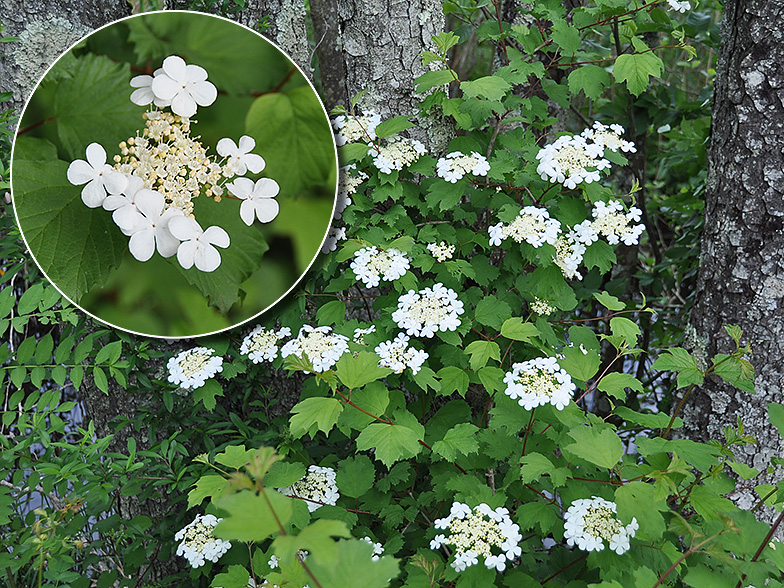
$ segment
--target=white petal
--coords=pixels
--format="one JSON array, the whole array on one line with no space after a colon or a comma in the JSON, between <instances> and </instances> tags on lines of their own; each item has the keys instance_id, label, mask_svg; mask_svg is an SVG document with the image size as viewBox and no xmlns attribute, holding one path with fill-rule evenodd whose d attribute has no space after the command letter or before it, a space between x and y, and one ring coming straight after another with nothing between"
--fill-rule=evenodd
<instances>
[{"instance_id":1,"label":"white petal","mask_svg":"<svg viewBox=\"0 0 784 588\"><path fill-rule=\"evenodd\" d=\"M226 185L229 191L235 196L242 199L247 199L251 197L254 190L254 185L253 181L247 178L237 178L231 183Z\"/></svg>"},{"instance_id":2,"label":"white petal","mask_svg":"<svg viewBox=\"0 0 784 588\"><path fill-rule=\"evenodd\" d=\"M255 140L251 136L243 135L239 141L239 148L240 152L246 154L251 152L254 148L256 144Z\"/></svg>"},{"instance_id":3,"label":"white petal","mask_svg":"<svg viewBox=\"0 0 784 588\"><path fill-rule=\"evenodd\" d=\"M217 88L211 83L204 80L188 86L188 92L199 106L209 106L217 99Z\"/></svg>"},{"instance_id":4,"label":"white petal","mask_svg":"<svg viewBox=\"0 0 784 588\"><path fill-rule=\"evenodd\" d=\"M164 198L159 192L148 189L143 189L138 191L135 197L136 208L149 219L153 222L157 221L161 217L165 202Z\"/></svg>"},{"instance_id":5,"label":"white petal","mask_svg":"<svg viewBox=\"0 0 784 588\"><path fill-rule=\"evenodd\" d=\"M96 170L100 170L106 163L106 153L103 147L99 144L94 142L89 145L86 149L86 155L88 163Z\"/></svg>"},{"instance_id":6,"label":"white petal","mask_svg":"<svg viewBox=\"0 0 784 588\"><path fill-rule=\"evenodd\" d=\"M132 255L138 260L144 262L148 261L152 256L155 250L155 234L153 229L149 228L141 231L136 232L130 237L129 244L129 249Z\"/></svg>"},{"instance_id":7,"label":"white petal","mask_svg":"<svg viewBox=\"0 0 784 588\"><path fill-rule=\"evenodd\" d=\"M213 247L209 245L205 245L196 249L194 261L196 268L204 272L211 272L215 270L220 266L221 260L219 252Z\"/></svg>"},{"instance_id":8,"label":"white petal","mask_svg":"<svg viewBox=\"0 0 784 588\"><path fill-rule=\"evenodd\" d=\"M256 201L256 213L260 222L265 223L271 222L278 215L279 209L279 205L277 201L273 199L266 199L261 201Z\"/></svg>"},{"instance_id":9,"label":"white petal","mask_svg":"<svg viewBox=\"0 0 784 588\"><path fill-rule=\"evenodd\" d=\"M265 161L260 155L254 154L245 154L242 159L245 164L246 164L248 169L253 173L259 173L264 169L265 165Z\"/></svg>"},{"instance_id":10,"label":"white petal","mask_svg":"<svg viewBox=\"0 0 784 588\"><path fill-rule=\"evenodd\" d=\"M133 103L140 106L144 106L150 104L156 98L150 86L146 86L148 87L143 87L136 90L131 94L130 99Z\"/></svg>"},{"instance_id":11,"label":"white petal","mask_svg":"<svg viewBox=\"0 0 784 588\"><path fill-rule=\"evenodd\" d=\"M91 208L96 208L101 206L106 197L106 193L102 183L98 179L94 179L86 184L81 193L81 198L86 205Z\"/></svg>"},{"instance_id":12,"label":"white petal","mask_svg":"<svg viewBox=\"0 0 784 588\"><path fill-rule=\"evenodd\" d=\"M171 78L182 85L186 84L188 80L187 69L186 63L181 57L174 55L165 58L162 65L162 67L165 73Z\"/></svg>"},{"instance_id":13,"label":"white petal","mask_svg":"<svg viewBox=\"0 0 784 588\"><path fill-rule=\"evenodd\" d=\"M142 229L150 226L150 224L133 205L128 205L117 209L112 213L112 218L115 223L122 231L125 235L130 235Z\"/></svg>"},{"instance_id":14,"label":"white petal","mask_svg":"<svg viewBox=\"0 0 784 588\"><path fill-rule=\"evenodd\" d=\"M196 241L187 241L180 244L177 253L177 260L184 269L188 269L192 267L194 263L194 258L198 244Z\"/></svg>"},{"instance_id":15,"label":"white petal","mask_svg":"<svg viewBox=\"0 0 784 588\"><path fill-rule=\"evenodd\" d=\"M194 100L187 92L181 92L172 97L171 109L174 113L184 118L189 118L196 114L197 108L196 102Z\"/></svg>"},{"instance_id":16,"label":"white petal","mask_svg":"<svg viewBox=\"0 0 784 588\"><path fill-rule=\"evenodd\" d=\"M251 226L255 219L255 208L254 203L250 200L246 200L241 203L240 210L240 216L243 221L246 225Z\"/></svg>"},{"instance_id":17,"label":"white petal","mask_svg":"<svg viewBox=\"0 0 784 588\"><path fill-rule=\"evenodd\" d=\"M237 153L237 147L233 140L229 138L222 138L217 142L216 149L218 154L224 157L233 155Z\"/></svg>"},{"instance_id":18,"label":"white petal","mask_svg":"<svg viewBox=\"0 0 784 588\"><path fill-rule=\"evenodd\" d=\"M113 211L130 204L130 201L123 195L116 194L114 195L110 195L103 201L102 205L105 210L109 211Z\"/></svg>"},{"instance_id":19,"label":"white petal","mask_svg":"<svg viewBox=\"0 0 784 588\"><path fill-rule=\"evenodd\" d=\"M262 198L274 198L279 192L279 186L276 181L268 178L261 178L256 182L253 193L253 199Z\"/></svg>"},{"instance_id":20,"label":"white petal","mask_svg":"<svg viewBox=\"0 0 784 588\"><path fill-rule=\"evenodd\" d=\"M205 230L201 240L203 242L210 243L219 247L225 248L230 245L230 239L228 233L220 227L216 226L211 226ZM208 272L212 270L204 270Z\"/></svg>"},{"instance_id":21,"label":"white petal","mask_svg":"<svg viewBox=\"0 0 784 588\"><path fill-rule=\"evenodd\" d=\"M187 78L189 82L201 82L206 80L208 76L207 71L203 68L197 65L190 64L186 66L186 70Z\"/></svg>"},{"instance_id":22,"label":"white petal","mask_svg":"<svg viewBox=\"0 0 784 588\"><path fill-rule=\"evenodd\" d=\"M162 257L166 258L170 257L176 253L180 245L180 240L173 236L166 226L157 226L155 232L155 238L158 252Z\"/></svg>"},{"instance_id":23,"label":"white petal","mask_svg":"<svg viewBox=\"0 0 784 588\"><path fill-rule=\"evenodd\" d=\"M136 88L141 88L148 87L152 84L153 77L149 75L140 75L133 77L130 81L130 86Z\"/></svg>"},{"instance_id":24,"label":"white petal","mask_svg":"<svg viewBox=\"0 0 784 588\"><path fill-rule=\"evenodd\" d=\"M179 84L167 75L163 74L155 77L152 83L151 88L156 97L166 101L171 100L179 93L183 91L182 84Z\"/></svg>"},{"instance_id":25,"label":"white petal","mask_svg":"<svg viewBox=\"0 0 784 588\"><path fill-rule=\"evenodd\" d=\"M67 172L67 178L69 182L75 185L79 185L84 184L97 177L99 172L83 160L74 160L69 166Z\"/></svg>"},{"instance_id":26,"label":"white petal","mask_svg":"<svg viewBox=\"0 0 784 588\"><path fill-rule=\"evenodd\" d=\"M167 226L173 236L182 241L185 241L194 239L201 235L203 231L197 221L191 217L183 216L174 216L169 222Z\"/></svg>"},{"instance_id":27,"label":"white petal","mask_svg":"<svg viewBox=\"0 0 784 588\"><path fill-rule=\"evenodd\" d=\"M136 193L144 187L144 181L140 177L136 176L127 176L128 180L128 183L126 187L123 191L123 193L130 198L134 197Z\"/></svg>"},{"instance_id":28,"label":"white petal","mask_svg":"<svg viewBox=\"0 0 784 588\"><path fill-rule=\"evenodd\" d=\"M107 165L104 169L103 174L103 183L107 191L111 194L120 194L127 188L128 182L128 177L119 172L113 171L112 167Z\"/></svg>"}]
</instances>

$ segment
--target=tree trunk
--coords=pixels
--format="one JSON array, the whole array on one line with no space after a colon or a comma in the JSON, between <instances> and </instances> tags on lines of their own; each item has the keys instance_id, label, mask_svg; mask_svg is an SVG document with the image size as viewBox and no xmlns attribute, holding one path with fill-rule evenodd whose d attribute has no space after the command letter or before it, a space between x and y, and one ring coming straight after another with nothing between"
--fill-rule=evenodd
<instances>
[{"instance_id":1,"label":"tree trunk","mask_svg":"<svg viewBox=\"0 0 784 588\"><path fill-rule=\"evenodd\" d=\"M705 357L732 351L734 344L723 329L727 324L740 326L754 353L756 395L745 393L711 376L690 401L684 414L685 436L698 440L723 439L723 426L735 426L738 416L758 444L736 449L737 458L764 472L773 456L782 456L784 443L768 421L766 404L782 400L784 353L784 247L784 204L781 181L784 177L784 114L780 96L784 81L784 47L779 40L784 29L784 12L779 4L761 0L727 0L722 28L722 44L715 85L715 99L706 202L706 214L696 298L690 321L694 352ZM739 493L738 504L746 509L756 501L752 490ZM781 479L781 467L769 479L772 483Z\"/></svg>"}]
</instances>

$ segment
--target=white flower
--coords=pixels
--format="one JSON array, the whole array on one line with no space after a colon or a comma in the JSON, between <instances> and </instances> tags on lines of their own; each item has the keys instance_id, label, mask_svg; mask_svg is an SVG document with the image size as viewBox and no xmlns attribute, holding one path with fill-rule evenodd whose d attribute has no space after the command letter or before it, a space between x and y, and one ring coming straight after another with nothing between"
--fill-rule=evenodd
<instances>
[{"instance_id":1,"label":"white flower","mask_svg":"<svg viewBox=\"0 0 784 588\"><path fill-rule=\"evenodd\" d=\"M362 540L368 543L373 546L372 561L377 561L384 552L384 548L381 543L375 542L368 536L365 536Z\"/></svg>"},{"instance_id":2,"label":"white flower","mask_svg":"<svg viewBox=\"0 0 784 588\"><path fill-rule=\"evenodd\" d=\"M279 203L274 199L279 192L279 185L273 179L262 178L254 182L247 178L236 178L233 183L227 185L228 190L243 201L240 207L240 217L246 225L251 226L256 218L263 223L271 222L279 213Z\"/></svg>"},{"instance_id":3,"label":"white flower","mask_svg":"<svg viewBox=\"0 0 784 588\"><path fill-rule=\"evenodd\" d=\"M168 227L170 220L175 217L183 215L182 211L174 207L166 208L164 197L156 191L141 188L134 196L134 206L125 206L114 211L113 218L116 223L126 235L130 235L129 248L132 255L139 261L146 262L151 258L156 248L162 257L170 257L176 253L180 244L180 240L173 236Z\"/></svg>"},{"instance_id":4,"label":"white flower","mask_svg":"<svg viewBox=\"0 0 784 588\"><path fill-rule=\"evenodd\" d=\"M144 106L153 103L160 108L170 106L172 100L165 100L155 95L152 89L152 83L154 78L164 73L163 68L159 68L154 72L153 76L145 75L136 76L130 80L130 85L137 89L132 92L130 99L133 103L140 106Z\"/></svg>"},{"instance_id":5,"label":"white flower","mask_svg":"<svg viewBox=\"0 0 784 588\"><path fill-rule=\"evenodd\" d=\"M305 500L309 511L312 512L324 505L335 505L340 495L336 483L336 473L333 468L310 465L305 476L291 486L277 489L282 493L289 496Z\"/></svg>"},{"instance_id":6,"label":"white flower","mask_svg":"<svg viewBox=\"0 0 784 588\"><path fill-rule=\"evenodd\" d=\"M519 363L514 363L512 371L506 373L503 381L507 384L505 394L514 400L518 400L518 404L528 410L547 404L552 404L557 410L563 410L569 403L576 388L567 372L560 367L555 357L541 357Z\"/></svg>"},{"instance_id":7,"label":"white flower","mask_svg":"<svg viewBox=\"0 0 784 588\"><path fill-rule=\"evenodd\" d=\"M420 156L426 152L425 146L417 140L403 137L396 137L388 140L388 144L384 146L377 146L369 151L370 154L373 158L373 162L382 174L389 174L394 170L399 171L418 160Z\"/></svg>"},{"instance_id":8,"label":"white flower","mask_svg":"<svg viewBox=\"0 0 784 588\"><path fill-rule=\"evenodd\" d=\"M399 333L394 340L388 340L381 343L375 348L375 353L381 358L379 362L379 367L387 367L391 369L396 373L402 373L407 367L411 369L413 374L417 374L424 362L430 356L424 351L409 347L410 338L403 333Z\"/></svg>"},{"instance_id":9,"label":"white flower","mask_svg":"<svg viewBox=\"0 0 784 588\"><path fill-rule=\"evenodd\" d=\"M199 388L205 384L206 380L212 377L217 373L222 371L223 358L214 354L214 350L206 347L197 347L182 352L168 360L167 367L169 372L168 381L187 390L193 390Z\"/></svg>"},{"instance_id":10,"label":"white flower","mask_svg":"<svg viewBox=\"0 0 784 588\"><path fill-rule=\"evenodd\" d=\"M338 240L346 240L346 232L345 227L330 227L330 228L322 246L321 253L326 254L336 249Z\"/></svg>"},{"instance_id":11,"label":"white flower","mask_svg":"<svg viewBox=\"0 0 784 588\"><path fill-rule=\"evenodd\" d=\"M251 136L243 135L239 141L239 147L231 138L224 138L219 140L217 144L216 149L219 155L229 158L227 164L236 175L243 175L249 170L253 173L259 173L265 168L265 160L259 155L251 153L255 146L255 141Z\"/></svg>"},{"instance_id":12,"label":"white flower","mask_svg":"<svg viewBox=\"0 0 784 588\"><path fill-rule=\"evenodd\" d=\"M589 183L600 180L600 171L610 167L610 162L603 158L604 150L602 146L594 143L588 143L583 136L566 136L558 137L555 142L542 148L538 153L536 157L540 162L537 168L537 172L543 180L562 183L566 188L573 189L582 182Z\"/></svg>"},{"instance_id":13,"label":"white flower","mask_svg":"<svg viewBox=\"0 0 784 588\"><path fill-rule=\"evenodd\" d=\"M443 241L437 244L431 243L427 245L427 249L438 262L443 262L453 258L455 250L455 245L447 244Z\"/></svg>"},{"instance_id":14,"label":"white flower","mask_svg":"<svg viewBox=\"0 0 784 588\"><path fill-rule=\"evenodd\" d=\"M243 340L240 349L241 355L248 355L249 359L255 364L265 361L272 361L278 356L278 349L277 342L284 337L290 336L291 331L288 327L284 327L276 331L266 329L258 324Z\"/></svg>"},{"instance_id":15,"label":"white flower","mask_svg":"<svg viewBox=\"0 0 784 588\"><path fill-rule=\"evenodd\" d=\"M206 561L216 562L231 548L231 542L213 537L213 530L221 520L212 515L197 515L194 521L176 533L174 539L180 541L175 554L185 557L194 569L204 565Z\"/></svg>"},{"instance_id":16,"label":"white flower","mask_svg":"<svg viewBox=\"0 0 784 588\"><path fill-rule=\"evenodd\" d=\"M555 244L556 253L553 259L554 263L560 268L564 277L568 279L575 279L582 280L582 275L577 271L582 260L586 249L585 245L579 242L575 233L572 231L558 238Z\"/></svg>"},{"instance_id":17,"label":"white flower","mask_svg":"<svg viewBox=\"0 0 784 588\"><path fill-rule=\"evenodd\" d=\"M511 237L515 242L520 243L524 241L536 248L541 247L544 243L555 244L561 229L561 223L555 219L551 219L546 209L529 206L525 206L510 224L506 225L500 223L489 228L490 240L490 245L500 245L501 240Z\"/></svg>"},{"instance_id":18,"label":"white flower","mask_svg":"<svg viewBox=\"0 0 784 588\"><path fill-rule=\"evenodd\" d=\"M268 564L271 569L275 569L279 567L279 558L275 555L271 555Z\"/></svg>"},{"instance_id":19,"label":"white flower","mask_svg":"<svg viewBox=\"0 0 784 588\"><path fill-rule=\"evenodd\" d=\"M376 332L376 326L372 325L367 328L355 328L352 339L356 343L360 345L365 345L364 336Z\"/></svg>"},{"instance_id":20,"label":"white flower","mask_svg":"<svg viewBox=\"0 0 784 588\"><path fill-rule=\"evenodd\" d=\"M392 314L392 318L401 329L405 329L408 335L428 337L433 337L437 331L455 331L461 322L458 316L464 312L463 302L457 299L457 293L437 282L432 288L429 287L419 291L410 290L398 299L398 308Z\"/></svg>"},{"instance_id":21,"label":"white flower","mask_svg":"<svg viewBox=\"0 0 784 588\"><path fill-rule=\"evenodd\" d=\"M596 120L592 128L584 130L581 134L585 139L591 141L600 146L615 152L619 151L636 153L636 148L633 142L622 139L625 130L621 125L615 124L607 126Z\"/></svg>"},{"instance_id":22,"label":"white flower","mask_svg":"<svg viewBox=\"0 0 784 588\"><path fill-rule=\"evenodd\" d=\"M76 185L86 184L82 190L81 197L84 203L91 208L96 208L102 205L106 197L106 193L119 194L126 188L128 181L126 176L115 171L113 167L106 163L107 156L104 148L100 144L93 142L86 149L86 155L87 161L77 159L71 162L67 170L67 178L70 183Z\"/></svg>"},{"instance_id":23,"label":"white flower","mask_svg":"<svg viewBox=\"0 0 784 588\"><path fill-rule=\"evenodd\" d=\"M499 508L494 510L485 504L480 504L472 509L465 504L456 502L452 506L449 516L435 521L435 529L448 529L448 535L437 534L430 544L431 549L439 549L444 545L452 547L455 558L451 565L458 572L478 563L479 558L483 558L486 567L502 572L506 569L507 561L512 561L522 553L519 543L522 539L518 525L512 522L507 509Z\"/></svg>"},{"instance_id":24,"label":"white flower","mask_svg":"<svg viewBox=\"0 0 784 588\"><path fill-rule=\"evenodd\" d=\"M600 551L604 549L606 541L611 549L619 555L630 549L630 538L634 537L639 526L635 517L626 527L615 515L616 511L616 503L595 496L590 499L579 499L574 501L565 513L564 536L569 546L577 545L583 551Z\"/></svg>"},{"instance_id":25,"label":"white flower","mask_svg":"<svg viewBox=\"0 0 784 588\"><path fill-rule=\"evenodd\" d=\"M403 252L393 248L386 250L379 250L375 245L357 251L350 266L357 277L367 288L378 286L381 280L388 281L393 281L403 276L410 266L409 258Z\"/></svg>"},{"instance_id":26,"label":"white flower","mask_svg":"<svg viewBox=\"0 0 784 588\"><path fill-rule=\"evenodd\" d=\"M214 246L225 248L230 245L230 239L225 230L217 226L212 226L204 231L195 219L185 216L175 216L169 222L168 227L173 236L182 241L177 251L177 260L184 269L188 269L195 265L200 271L211 272L218 268L221 262L220 254Z\"/></svg>"},{"instance_id":27,"label":"white flower","mask_svg":"<svg viewBox=\"0 0 784 588\"><path fill-rule=\"evenodd\" d=\"M532 313L541 316L548 316L553 313L556 309L546 301L534 296L534 301L530 303L529 307Z\"/></svg>"},{"instance_id":28,"label":"white flower","mask_svg":"<svg viewBox=\"0 0 784 588\"><path fill-rule=\"evenodd\" d=\"M342 335L332 333L332 328L325 326L315 328L309 325L304 325L300 330L296 338L286 343L281 349L281 356L285 358L292 355L302 358L303 354L308 358L316 372L323 372L331 368L343 354L349 351L348 344L348 338Z\"/></svg>"},{"instance_id":29,"label":"white flower","mask_svg":"<svg viewBox=\"0 0 784 588\"><path fill-rule=\"evenodd\" d=\"M642 224L633 225L632 223L639 221L641 217L641 210L635 207L630 208L628 213L623 213L623 204L615 199L607 203L600 201L596 202L592 214L594 220L591 224L591 229L598 235L605 237L610 245L614 245L622 241L627 245L636 245L640 236L644 231L646 227Z\"/></svg>"},{"instance_id":30,"label":"white flower","mask_svg":"<svg viewBox=\"0 0 784 588\"><path fill-rule=\"evenodd\" d=\"M360 171L355 174L350 173L351 169L357 169L355 164L339 167L338 186L337 195L333 218L340 219L344 210L353 202L350 196L356 193L357 189L369 176L365 173Z\"/></svg>"},{"instance_id":31,"label":"white flower","mask_svg":"<svg viewBox=\"0 0 784 588\"><path fill-rule=\"evenodd\" d=\"M351 115L340 115L331 121L335 134L336 145L341 146L348 143L372 140L376 138L375 128L381 123L381 117L377 114L370 111L362 115L357 116Z\"/></svg>"},{"instance_id":32,"label":"white flower","mask_svg":"<svg viewBox=\"0 0 784 588\"><path fill-rule=\"evenodd\" d=\"M196 112L198 106L208 106L214 102L217 96L217 90L212 83L206 81L208 76L206 70L196 65L187 65L181 57L172 55L164 59L162 67L163 73L154 77L151 83L151 92L158 98L171 101L171 110L176 114L186 118L192 117Z\"/></svg>"},{"instance_id":33,"label":"white flower","mask_svg":"<svg viewBox=\"0 0 784 588\"><path fill-rule=\"evenodd\" d=\"M490 165L485 157L473 151L470 155L466 155L461 152L452 152L445 157L438 160L436 168L438 176L451 183L455 183L464 177L468 173L479 176L486 176L490 168Z\"/></svg>"},{"instance_id":34,"label":"white flower","mask_svg":"<svg viewBox=\"0 0 784 588\"><path fill-rule=\"evenodd\" d=\"M686 0L681 1L679 0L668 0L669 7L674 10L678 12L683 13L691 9L690 1Z\"/></svg>"}]
</instances>

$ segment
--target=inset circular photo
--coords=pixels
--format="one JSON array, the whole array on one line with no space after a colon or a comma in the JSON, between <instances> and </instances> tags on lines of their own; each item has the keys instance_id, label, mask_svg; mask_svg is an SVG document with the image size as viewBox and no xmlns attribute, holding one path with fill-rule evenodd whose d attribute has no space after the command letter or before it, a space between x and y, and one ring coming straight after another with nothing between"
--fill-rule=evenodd
<instances>
[{"instance_id":1,"label":"inset circular photo","mask_svg":"<svg viewBox=\"0 0 784 588\"><path fill-rule=\"evenodd\" d=\"M109 24L80 41L48 70L25 107L12 153L11 184L14 209L25 243L43 273L65 296L95 318L122 329L154 337L195 337L234 327L269 309L293 288L315 260L329 227L335 202L337 175L336 149L327 114L312 86L294 63L274 45L250 29L226 19L199 13L168 11L139 15Z\"/></svg>"}]
</instances>

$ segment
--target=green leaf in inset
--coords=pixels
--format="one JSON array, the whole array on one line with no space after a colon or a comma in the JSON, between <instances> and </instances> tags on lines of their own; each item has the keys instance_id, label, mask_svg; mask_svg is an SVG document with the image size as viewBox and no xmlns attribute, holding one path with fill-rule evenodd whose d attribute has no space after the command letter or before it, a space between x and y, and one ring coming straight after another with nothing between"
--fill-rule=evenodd
<instances>
[{"instance_id":1,"label":"green leaf in inset","mask_svg":"<svg viewBox=\"0 0 784 588\"><path fill-rule=\"evenodd\" d=\"M623 455L623 445L620 439L614 431L608 428L601 428L594 426L581 426L575 428L567 433L577 442L566 446L562 448L573 455L603 468L611 468L616 465Z\"/></svg>"},{"instance_id":2,"label":"green leaf in inset","mask_svg":"<svg viewBox=\"0 0 784 588\"><path fill-rule=\"evenodd\" d=\"M127 239L112 221L111 215L102 209L90 209L81 201L81 187L70 184L66 177L67 163L59 160L44 162L16 160L13 167L14 197L19 223L27 243L36 260L49 279L56 284L65 295L77 302L93 287L104 285L113 269L117 268L128 245Z\"/></svg>"},{"instance_id":3,"label":"green leaf in inset","mask_svg":"<svg viewBox=\"0 0 784 588\"><path fill-rule=\"evenodd\" d=\"M588 64L573 70L568 77L568 84L571 94L575 96L582 90L590 100L596 100L600 98L604 90L611 82L611 76L605 69L593 64Z\"/></svg>"},{"instance_id":4,"label":"green leaf in inset","mask_svg":"<svg viewBox=\"0 0 784 588\"><path fill-rule=\"evenodd\" d=\"M312 437L318 429L327 434L335 426L344 406L335 398L314 397L305 399L297 404L291 409L290 428L291 433L294 438L298 438L308 434Z\"/></svg>"},{"instance_id":5,"label":"green leaf in inset","mask_svg":"<svg viewBox=\"0 0 784 588\"><path fill-rule=\"evenodd\" d=\"M479 446L476 435L479 428L470 423L461 423L446 432L442 440L432 443L433 451L448 461L455 461L458 455L466 456L473 453L477 453Z\"/></svg>"},{"instance_id":6,"label":"green leaf in inset","mask_svg":"<svg viewBox=\"0 0 784 588\"><path fill-rule=\"evenodd\" d=\"M661 75L663 64L661 59L652 52L647 53L625 54L619 55L613 67L613 76L616 82L621 82L625 81L629 90L633 95L638 96L646 90L650 76L658 77Z\"/></svg>"},{"instance_id":7,"label":"green leaf in inset","mask_svg":"<svg viewBox=\"0 0 784 588\"><path fill-rule=\"evenodd\" d=\"M341 494L354 498L362 496L373 487L375 479L375 469L370 459L366 455L360 454L353 458L348 458L339 462L336 479L336 483Z\"/></svg>"},{"instance_id":8,"label":"green leaf in inset","mask_svg":"<svg viewBox=\"0 0 784 588\"><path fill-rule=\"evenodd\" d=\"M378 366L379 360L378 356L374 353L368 352L361 352L355 357L350 354L344 354L336 364L335 369L336 374L341 383L350 389L359 388L369 383L382 378L392 373L391 369Z\"/></svg>"},{"instance_id":9,"label":"green leaf in inset","mask_svg":"<svg viewBox=\"0 0 784 588\"><path fill-rule=\"evenodd\" d=\"M228 513L213 531L216 537L249 542L259 542L280 531L279 525L286 525L293 513L292 499L274 490L265 489L261 495L248 491L244 491L214 500L214 505Z\"/></svg>"}]
</instances>

